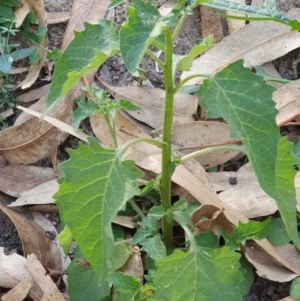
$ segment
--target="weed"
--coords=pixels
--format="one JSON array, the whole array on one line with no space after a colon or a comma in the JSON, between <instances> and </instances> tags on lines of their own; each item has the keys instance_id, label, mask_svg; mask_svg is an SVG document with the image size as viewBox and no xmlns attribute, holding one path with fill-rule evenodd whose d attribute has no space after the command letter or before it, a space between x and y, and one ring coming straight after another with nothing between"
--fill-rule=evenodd
<instances>
[{"instance_id":1,"label":"weed","mask_svg":"<svg viewBox=\"0 0 300 301\"><path fill-rule=\"evenodd\" d=\"M242 223L229 219L229 225L218 224L226 245L220 245L213 231L195 236L193 232L203 221L198 204L188 204L183 200L171 202L171 180L176 178L183 163L197 156L222 150L233 150L246 153L262 188L276 201L289 237L299 250L300 244L298 234L294 180L296 159L291 155L292 145L281 137L275 118L277 113L272 98L273 88L264 84L262 78L243 67L243 61L236 61L214 75L196 73L176 83L175 79L176 71L189 70L193 59L213 46L211 38L198 42L186 56L173 55L173 46L184 20L199 4L245 13L253 20L273 20L299 29L299 22L287 18L276 11L275 3L270 10L270 1L261 10L225 1L195 1L179 2L167 16L161 16L155 6L149 2L134 0L128 7L129 22L121 26L119 34L111 21L101 20L98 25L86 24L84 33L75 33L75 38L57 62L44 114L48 112L71 87L87 72L100 65L119 51L126 67L134 76L143 76L139 64L146 53L158 64L164 75L165 98L162 137L155 139L145 137L129 140L119 147L115 133L114 118L118 109L136 108L127 102L109 100L106 94L100 90L88 88L89 102L81 102L73 117L77 129L81 120L94 114L102 115L113 137L115 149L104 148L93 136L88 139L89 145L80 144L77 151L69 151L70 159L59 166L65 177L59 180L59 190L54 196L65 228L58 238L67 251L73 238L79 247L75 252L75 259L69 269L69 294L73 300L79 300L78 295L87 297L91 290L94 300L110 300L110 288L113 283L117 293L117 300L197 300L241 300L248 291L253 279L251 267L242 260L240 248L248 239L261 239L268 236L271 221ZM205 78L201 85L193 88L196 95L202 98L200 106L207 110L207 118L224 118L230 126L232 137L241 141L237 144L215 146L184 156L178 156L172 149L171 141L173 122L174 97L190 80L199 77ZM116 227L112 227L112 221L128 201L142 217L140 226L130 242L139 245L147 255L145 282L118 271L135 252L128 244L128 240L116 234ZM161 171L156 178L149 181L141 191L136 183L143 177L143 173L135 167L133 161L123 159L126 150L138 143L149 143L149 150L153 145L161 150ZM151 208L147 215L139 210L132 197L156 190L160 196L160 204ZM176 222L184 230L186 238L185 244L175 245L173 227ZM150 50L150 44L165 53L163 61ZM85 257L93 268L88 268L75 263L80 257ZM145 150L143 156L149 157L154 163L157 159ZM210 197L203 185L198 194ZM136 164L144 168L141 158ZM218 210L218 214L223 215L222 205ZM204 221L211 218L205 214ZM134 155L141 155L137 149ZM85 46L90 50L84 52Z\"/></svg>"}]
</instances>

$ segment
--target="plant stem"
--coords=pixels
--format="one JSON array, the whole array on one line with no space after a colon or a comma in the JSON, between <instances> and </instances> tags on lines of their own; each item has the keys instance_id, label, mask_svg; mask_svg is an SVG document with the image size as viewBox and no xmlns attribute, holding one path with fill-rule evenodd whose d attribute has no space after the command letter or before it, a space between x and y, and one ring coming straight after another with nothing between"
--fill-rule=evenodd
<instances>
[{"instance_id":1,"label":"plant stem","mask_svg":"<svg viewBox=\"0 0 300 301\"><path fill-rule=\"evenodd\" d=\"M142 211L138 206L134 200L135 199L129 199L128 201L129 203L137 214L142 218L146 217L145 216L145 215Z\"/></svg>"},{"instance_id":2,"label":"plant stem","mask_svg":"<svg viewBox=\"0 0 300 301\"><path fill-rule=\"evenodd\" d=\"M107 125L113 140L113 145L115 149L119 146L118 145L115 129L114 126L112 126L114 125L114 121L113 120L113 125L112 124L110 120L108 115L104 114L103 115L104 119Z\"/></svg>"},{"instance_id":3,"label":"plant stem","mask_svg":"<svg viewBox=\"0 0 300 301\"><path fill-rule=\"evenodd\" d=\"M157 63L162 70L165 70L165 67L163 63L153 52L148 49L146 52L156 63L157 61Z\"/></svg>"},{"instance_id":4,"label":"plant stem","mask_svg":"<svg viewBox=\"0 0 300 301\"><path fill-rule=\"evenodd\" d=\"M181 87L190 80L194 78L201 77L208 77L207 75L199 74L194 74L192 75L191 75L182 80L174 89L174 94L178 92Z\"/></svg>"},{"instance_id":5,"label":"plant stem","mask_svg":"<svg viewBox=\"0 0 300 301\"><path fill-rule=\"evenodd\" d=\"M114 246L125 244L132 244L132 238L129 239L117 241L114 243Z\"/></svg>"},{"instance_id":6,"label":"plant stem","mask_svg":"<svg viewBox=\"0 0 300 301\"><path fill-rule=\"evenodd\" d=\"M174 43L177 38L183 24L187 17L187 15L182 15L179 20L178 23L175 28L173 32L172 39L172 40Z\"/></svg>"},{"instance_id":7,"label":"plant stem","mask_svg":"<svg viewBox=\"0 0 300 301\"><path fill-rule=\"evenodd\" d=\"M243 147L235 145L225 145L223 146L219 146L211 147L194 152L185 156L180 159L180 162L181 164L185 162L198 156L200 156L211 153L219 151L226 151L224 150L243 152L241 153L246 153L246 151Z\"/></svg>"},{"instance_id":8,"label":"plant stem","mask_svg":"<svg viewBox=\"0 0 300 301\"><path fill-rule=\"evenodd\" d=\"M173 48L172 35L170 29L167 29L165 33L166 45L165 72L164 76L165 92L165 109L164 113L163 134L163 139L164 145L162 149L162 168L161 185L160 189L161 193L161 198L162 206L168 210L171 206L171 177L170 166L172 162L171 141L172 130L173 110L174 93L173 88L172 65L172 58ZM164 216L162 222L163 242L167 248L172 248L173 244L172 223L168 221L166 216Z\"/></svg>"}]
</instances>

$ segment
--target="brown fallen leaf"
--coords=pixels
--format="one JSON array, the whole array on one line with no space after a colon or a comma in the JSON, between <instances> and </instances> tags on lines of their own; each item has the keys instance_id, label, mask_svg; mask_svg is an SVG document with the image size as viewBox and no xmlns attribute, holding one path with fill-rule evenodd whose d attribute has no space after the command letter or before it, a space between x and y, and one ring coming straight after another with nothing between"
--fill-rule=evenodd
<instances>
[{"instance_id":1,"label":"brown fallen leaf","mask_svg":"<svg viewBox=\"0 0 300 301\"><path fill-rule=\"evenodd\" d=\"M120 271L127 275L137 278L143 283L144 275L144 270L141 255L141 251L138 246L131 246L131 254L129 258L123 267L118 270Z\"/></svg>"},{"instance_id":2,"label":"brown fallen leaf","mask_svg":"<svg viewBox=\"0 0 300 301\"><path fill-rule=\"evenodd\" d=\"M37 100L46 95L47 95L50 87L50 84L46 84L48 85L45 85L36 89L33 89L29 91L19 95L16 98L16 102L19 103L24 103L31 102L35 100Z\"/></svg>"},{"instance_id":3,"label":"brown fallen leaf","mask_svg":"<svg viewBox=\"0 0 300 301\"><path fill-rule=\"evenodd\" d=\"M29 292L34 283L34 279L29 275L18 284L16 286L3 296L1 297L1 301L23 301Z\"/></svg>"},{"instance_id":4,"label":"brown fallen leaf","mask_svg":"<svg viewBox=\"0 0 300 301\"><path fill-rule=\"evenodd\" d=\"M22 192L27 191L33 188L38 185L51 180L56 179L56 177L52 169L53 168L45 168L36 166L22 165L8 165L6 166L0 167L0 191L12 196L19 197Z\"/></svg>"},{"instance_id":5,"label":"brown fallen leaf","mask_svg":"<svg viewBox=\"0 0 300 301\"><path fill-rule=\"evenodd\" d=\"M221 227L229 234L233 232L232 223L228 221L222 209L219 208L213 205L202 205L199 209L194 212L191 217L191 224L192 226L197 228L201 233L210 231L210 230Z\"/></svg>"},{"instance_id":6,"label":"brown fallen leaf","mask_svg":"<svg viewBox=\"0 0 300 301\"><path fill-rule=\"evenodd\" d=\"M200 6L199 11L200 9L201 29L203 38L205 38L212 34L214 35L214 43L216 44L222 41L224 37L223 30L223 28L221 18L219 15L217 15L215 10L211 8L203 6Z\"/></svg>"},{"instance_id":7,"label":"brown fallen leaf","mask_svg":"<svg viewBox=\"0 0 300 301\"><path fill-rule=\"evenodd\" d=\"M48 236L45 232L39 225L32 221L26 218L22 215L14 210L10 209L0 200L0 208L10 219L13 223L17 230L19 235L22 242L23 253L25 257L29 254L34 253L39 259L45 268L48 268L56 270L62 270L62 263L60 254L59 250L57 246Z\"/></svg>"},{"instance_id":8,"label":"brown fallen leaf","mask_svg":"<svg viewBox=\"0 0 300 301\"><path fill-rule=\"evenodd\" d=\"M244 59L244 66L247 67L256 66L276 59L299 47L300 47L300 32L290 31L289 26L277 23L267 22L254 22L233 33L222 40L223 41L208 51L202 56L194 60L190 71L182 72L181 79L196 73L200 70L202 74L213 74L221 70L229 64L234 62L240 59ZM286 14L291 18L299 19L300 15L299 11L295 9ZM187 84L189 85L201 82L202 78L189 81ZM285 48L281 46L285 44Z\"/></svg>"},{"instance_id":9,"label":"brown fallen leaf","mask_svg":"<svg viewBox=\"0 0 300 301\"><path fill-rule=\"evenodd\" d=\"M109 91L114 98L128 99L128 100L142 109L139 111L126 111L129 115L138 120L147 124L155 129L159 129L162 127L164 104L165 91L158 88L153 88L136 86L118 87L110 86L102 81L101 80L100 84ZM174 124L192 121L194 120L193 116L196 112L198 104L198 98L192 95L186 94L176 94L174 100L174 113L173 120Z\"/></svg>"},{"instance_id":10,"label":"brown fallen leaf","mask_svg":"<svg viewBox=\"0 0 300 301\"><path fill-rule=\"evenodd\" d=\"M75 0L72 7L71 16L69 20L68 26L65 32L64 39L62 43L61 50L63 50L67 47L70 42L74 37L74 31L82 31L84 28L84 21L93 24L97 24L99 19L103 19L106 14L108 5L110 4L110 0L105 0L101 1L97 0Z\"/></svg>"},{"instance_id":11,"label":"brown fallen leaf","mask_svg":"<svg viewBox=\"0 0 300 301\"><path fill-rule=\"evenodd\" d=\"M50 204L54 202L53 198L52 197L55 192L57 192L59 187L56 178L55 180L51 180L38 185L31 189L20 193L20 197L15 201L10 204L9 207L15 207L27 205L33 205Z\"/></svg>"},{"instance_id":12,"label":"brown fallen leaf","mask_svg":"<svg viewBox=\"0 0 300 301\"><path fill-rule=\"evenodd\" d=\"M30 274L35 281L44 293L43 296L42 301L65 301L65 300L52 280L50 276L46 274L46 272L44 268L35 255L36 254L31 254L27 256L27 259L25 265Z\"/></svg>"},{"instance_id":13,"label":"brown fallen leaf","mask_svg":"<svg viewBox=\"0 0 300 301\"><path fill-rule=\"evenodd\" d=\"M246 244L246 250L245 255L248 260L256 269L257 274L261 277L274 281L281 282L285 282L290 281L299 276L298 274L291 271L284 266L279 262L272 257L253 241L248 241ZM287 244L283 246L276 246L274 247L278 253L292 264L298 268L300 267L300 260L299 251L291 244Z\"/></svg>"},{"instance_id":14,"label":"brown fallen leaf","mask_svg":"<svg viewBox=\"0 0 300 301\"><path fill-rule=\"evenodd\" d=\"M20 6L14 10L15 22L16 22L15 24L16 28L19 28L22 24L27 15L30 11L30 7L28 2L25 0L19 0Z\"/></svg>"},{"instance_id":15,"label":"brown fallen leaf","mask_svg":"<svg viewBox=\"0 0 300 301\"><path fill-rule=\"evenodd\" d=\"M198 150L202 149L206 147L224 143L224 144L228 144L234 141L230 136L230 130L228 125L224 123L211 121L192 121L194 122L189 122L177 124L173 125L172 142L174 145L173 149L183 154L189 154ZM218 152L196 157L195 160L199 162L203 166L206 168L213 167L219 165L228 161L234 157L239 153L230 151L222 151Z\"/></svg>"},{"instance_id":16,"label":"brown fallen leaf","mask_svg":"<svg viewBox=\"0 0 300 301\"><path fill-rule=\"evenodd\" d=\"M292 82L288 84L283 86L273 93L273 99L276 103L276 107L279 111L278 115L276 116L276 120L277 124L283 125L288 122L296 118L300 113L300 95L299 91L300 85L300 79Z\"/></svg>"},{"instance_id":17,"label":"brown fallen leaf","mask_svg":"<svg viewBox=\"0 0 300 301\"><path fill-rule=\"evenodd\" d=\"M71 13L70 12L66 12L62 11L64 12L48 12L47 15L47 23L48 25L53 24L61 23L69 20L71 15Z\"/></svg>"},{"instance_id":18,"label":"brown fallen leaf","mask_svg":"<svg viewBox=\"0 0 300 301\"><path fill-rule=\"evenodd\" d=\"M228 29L230 34L236 31L241 29L242 28L246 25L246 21L242 20L238 20L229 18L227 19ZM230 11L226 11L227 16L228 15L235 16L240 16L244 17L246 15L235 13ZM245 5L245 0L231 0L234 2L240 4Z\"/></svg>"}]
</instances>

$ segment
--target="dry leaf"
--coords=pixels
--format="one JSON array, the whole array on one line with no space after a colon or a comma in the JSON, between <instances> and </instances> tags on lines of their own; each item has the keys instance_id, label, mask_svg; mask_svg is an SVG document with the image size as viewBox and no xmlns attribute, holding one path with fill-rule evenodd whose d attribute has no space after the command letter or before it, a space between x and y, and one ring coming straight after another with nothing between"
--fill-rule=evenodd
<instances>
[{"instance_id":1,"label":"dry leaf","mask_svg":"<svg viewBox=\"0 0 300 301\"><path fill-rule=\"evenodd\" d=\"M17 96L16 98L16 102L19 103L24 103L31 102L35 100L39 99L48 94L50 84L46 84L48 85L45 85L36 89L33 89L29 91Z\"/></svg>"},{"instance_id":2,"label":"dry leaf","mask_svg":"<svg viewBox=\"0 0 300 301\"><path fill-rule=\"evenodd\" d=\"M62 11L64 12L48 12L47 15L47 23L48 25L53 24L61 23L69 20L71 15L71 13L70 12L66 12Z\"/></svg>"},{"instance_id":3,"label":"dry leaf","mask_svg":"<svg viewBox=\"0 0 300 301\"><path fill-rule=\"evenodd\" d=\"M167 15L171 12L173 8L177 3L177 1L175 0L167 0L159 7L159 11L162 16L166 16Z\"/></svg>"},{"instance_id":4,"label":"dry leaf","mask_svg":"<svg viewBox=\"0 0 300 301\"><path fill-rule=\"evenodd\" d=\"M252 0L251 2L251 6L256 7L262 7L262 6L264 2L264 0Z\"/></svg>"},{"instance_id":5,"label":"dry leaf","mask_svg":"<svg viewBox=\"0 0 300 301\"><path fill-rule=\"evenodd\" d=\"M214 43L218 43L222 41L224 37L222 23L220 16L215 13L217 12L213 9L205 6L200 6L201 29L203 38L205 38L212 34L214 35Z\"/></svg>"},{"instance_id":6,"label":"dry leaf","mask_svg":"<svg viewBox=\"0 0 300 301\"><path fill-rule=\"evenodd\" d=\"M42 119L48 122L50 124L54 126L58 129L64 132L72 135L86 142L88 142L87 137L89 136L84 133L78 130L77 133L72 126L55 118L48 116L46 116ZM15 106L19 109L31 115L39 118L41 117L41 113L37 112L27 108L20 106Z\"/></svg>"},{"instance_id":7,"label":"dry leaf","mask_svg":"<svg viewBox=\"0 0 300 301\"><path fill-rule=\"evenodd\" d=\"M16 22L15 24L16 28L19 28L22 24L27 15L30 11L30 7L28 2L25 0L19 0L19 2L21 6L17 8L14 10L15 22Z\"/></svg>"},{"instance_id":8,"label":"dry leaf","mask_svg":"<svg viewBox=\"0 0 300 301\"><path fill-rule=\"evenodd\" d=\"M290 31L289 27L282 24L271 22L255 22L250 24L249 24L240 30L224 38L221 43L220 43L208 51L202 56L194 60L190 71L182 73L181 77L182 79L196 73L209 74L213 74L221 70L229 64L234 62L240 59L244 59L244 66L247 67L256 66L276 59L299 47L300 47L300 33L295 31ZM300 12L297 10L291 10L287 15L293 18L300 19ZM193 83L199 83L202 79L197 79L187 82L189 86Z\"/></svg>"},{"instance_id":9,"label":"dry leaf","mask_svg":"<svg viewBox=\"0 0 300 301\"><path fill-rule=\"evenodd\" d=\"M2 295L1 301L23 301L29 292L34 283L34 282L33 278L29 275L24 279L17 285L7 293L3 296Z\"/></svg>"},{"instance_id":10,"label":"dry leaf","mask_svg":"<svg viewBox=\"0 0 300 301\"><path fill-rule=\"evenodd\" d=\"M70 42L74 37L74 31L82 31L84 28L84 21L93 24L97 24L99 19L101 19L105 17L107 11L107 7L111 2L108 0L75 0L72 7L71 16L69 20L68 26L65 32L64 39L62 43L61 50L63 50L67 47Z\"/></svg>"},{"instance_id":11,"label":"dry leaf","mask_svg":"<svg viewBox=\"0 0 300 301\"><path fill-rule=\"evenodd\" d=\"M207 232L218 227L219 229L219 226L223 228L225 232L229 234L233 232L232 223L228 221L222 209L219 208L213 205L203 205L203 206L194 212L191 217L191 225L199 230L203 233L203 232Z\"/></svg>"},{"instance_id":12,"label":"dry leaf","mask_svg":"<svg viewBox=\"0 0 300 301\"><path fill-rule=\"evenodd\" d=\"M101 84L111 93L114 98L121 98L126 99L142 109L139 111L127 111L127 113L136 119L147 124L155 129L159 129L162 127L164 106L165 91L158 88L154 88L135 86L119 87L109 86L101 80ZM196 112L199 100L197 97L187 94L176 94L174 98L174 109L173 122L174 124L192 121L194 120L193 116Z\"/></svg>"},{"instance_id":13,"label":"dry leaf","mask_svg":"<svg viewBox=\"0 0 300 301\"><path fill-rule=\"evenodd\" d=\"M65 301L58 289L52 280L49 275L47 275L45 270L42 265L34 254L27 255L27 259L25 264L27 269L31 275L43 292L43 296L42 301Z\"/></svg>"},{"instance_id":14,"label":"dry leaf","mask_svg":"<svg viewBox=\"0 0 300 301\"><path fill-rule=\"evenodd\" d=\"M241 29L242 28L246 25L246 21L242 20L231 19L229 18L227 19L228 29L230 34L236 31ZM226 11L226 14L233 16L240 16L244 17L246 15L235 13L230 11ZM233 0L231 1L240 4L245 5L245 0Z\"/></svg>"},{"instance_id":15,"label":"dry leaf","mask_svg":"<svg viewBox=\"0 0 300 301\"><path fill-rule=\"evenodd\" d=\"M123 267L118 270L119 271L123 272L124 274L137 278L143 283L144 275L144 270L142 261L141 257L141 253L139 248L138 246L134 246L133 245L131 254L129 258Z\"/></svg>"},{"instance_id":16,"label":"dry leaf","mask_svg":"<svg viewBox=\"0 0 300 301\"><path fill-rule=\"evenodd\" d=\"M245 255L248 260L256 269L259 276L274 281L281 282L285 282L290 281L299 276L297 273L293 273L272 257L253 241L248 241L246 244L246 251ZM293 244L288 244L283 246L276 246L274 247L278 253L296 267L300 268L300 259L299 252Z\"/></svg>"},{"instance_id":17,"label":"dry leaf","mask_svg":"<svg viewBox=\"0 0 300 301\"><path fill-rule=\"evenodd\" d=\"M13 115L14 113L13 109L8 109L8 110L1 112L0 115L4 118L6 118Z\"/></svg>"},{"instance_id":18,"label":"dry leaf","mask_svg":"<svg viewBox=\"0 0 300 301\"><path fill-rule=\"evenodd\" d=\"M32 253L36 254L36 255L45 267L56 270L62 270L62 263L60 253L58 248L56 244L52 241L41 227L33 221L29 220L19 213L13 210L8 208L5 204L0 201L0 208L11 220L15 226L21 239L24 256Z\"/></svg>"},{"instance_id":19,"label":"dry leaf","mask_svg":"<svg viewBox=\"0 0 300 301\"><path fill-rule=\"evenodd\" d=\"M40 185L35 186L34 188L20 193L20 197L14 202L13 202L8 206L10 207L14 207L28 205L46 204L50 204L54 203L53 196L53 194L57 192L59 187L56 179L54 180L48 181Z\"/></svg>"},{"instance_id":20,"label":"dry leaf","mask_svg":"<svg viewBox=\"0 0 300 301\"><path fill-rule=\"evenodd\" d=\"M219 122L207 121L195 121L173 125L172 142L174 145L173 149L180 152L184 154L189 154L191 153L209 146L220 144L229 144L235 142L230 136L230 130L228 125L224 123ZM195 160L199 162L203 166L206 168L213 167L219 165L228 161L234 157L239 153L230 151L222 151L218 152L196 157Z\"/></svg>"},{"instance_id":21,"label":"dry leaf","mask_svg":"<svg viewBox=\"0 0 300 301\"><path fill-rule=\"evenodd\" d=\"M8 165L6 166L0 167L0 191L12 196L19 197L22 192L27 191L33 188L38 185L53 179L56 179L56 177L52 169L53 168L45 168L36 166L22 165Z\"/></svg>"},{"instance_id":22,"label":"dry leaf","mask_svg":"<svg viewBox=\"0 0 300 301\"><path fill-rule=\"evenodd\" d=\"M273 99L276 103L276 107L279 111L278 115L276 116L276 120L277 124L283 125L288 122L293 120L296 116L300 114L300 94L299 90L300 86L300 79L292 82L282 87L273 93Z\"/></svg>"}]
</instances>

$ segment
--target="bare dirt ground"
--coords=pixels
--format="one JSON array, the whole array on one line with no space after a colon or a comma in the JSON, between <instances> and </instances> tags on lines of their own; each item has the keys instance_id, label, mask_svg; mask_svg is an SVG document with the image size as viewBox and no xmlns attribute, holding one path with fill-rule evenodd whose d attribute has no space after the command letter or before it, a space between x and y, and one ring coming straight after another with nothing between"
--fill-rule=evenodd
<instances>
[{"instance_id":1,"label":"bare dirt ground","mask_svg":"<svg viewBox=\"0 0 300 301\"><path fill-rule=\"evenodd\" d=\"M244 298L244 301L276 301L289 295L289 283L278 283L257 277L248 296ZM136 80L136 78L132 77L126 70L119 56L117 55L107 61L101 69L102 76L113 85L120 86L124 86ZM0 212L0 246L6 248L7 253L15 250L17 253L22 254L22 245L15 228L11 221L5 215ZM176 47L177 54L185 54L192 46L194 40L201 37L201 30L200 26L195 26L197 20L199 20L199 15L195 14L194 18L190 18L180 34ZM275 61L274 63L281 76L288 79L294 79L293 61L300 55L299 49L298 49ZM48 34L50 42L50 47L60 47L62 39L67 23L49 25ZM72 1L58 0L52 0L46 7L48 12L68 11L71 9ZM162 87L162 80L153 71L154 67L151 60L145 59L143 62L143 67L146 71L146 76L152 81L155 86ZM65 160L68 156L65 151L67 147L76 148L77 143L77 139L70 137L59 148L60 159ZM287 11L293 7L300 7L300 0L277 0L278 8L282 11ZM115 20L121 23L125 20L124 8L122 6L115 9ZM44 215L54 224L59 228L59 220L57 215L53 214ZM50 158L46 158L36 164L45 167L51 166ZM0 192L0 197L8 204L15 199Z\"/></svg>"}]
</instances>

